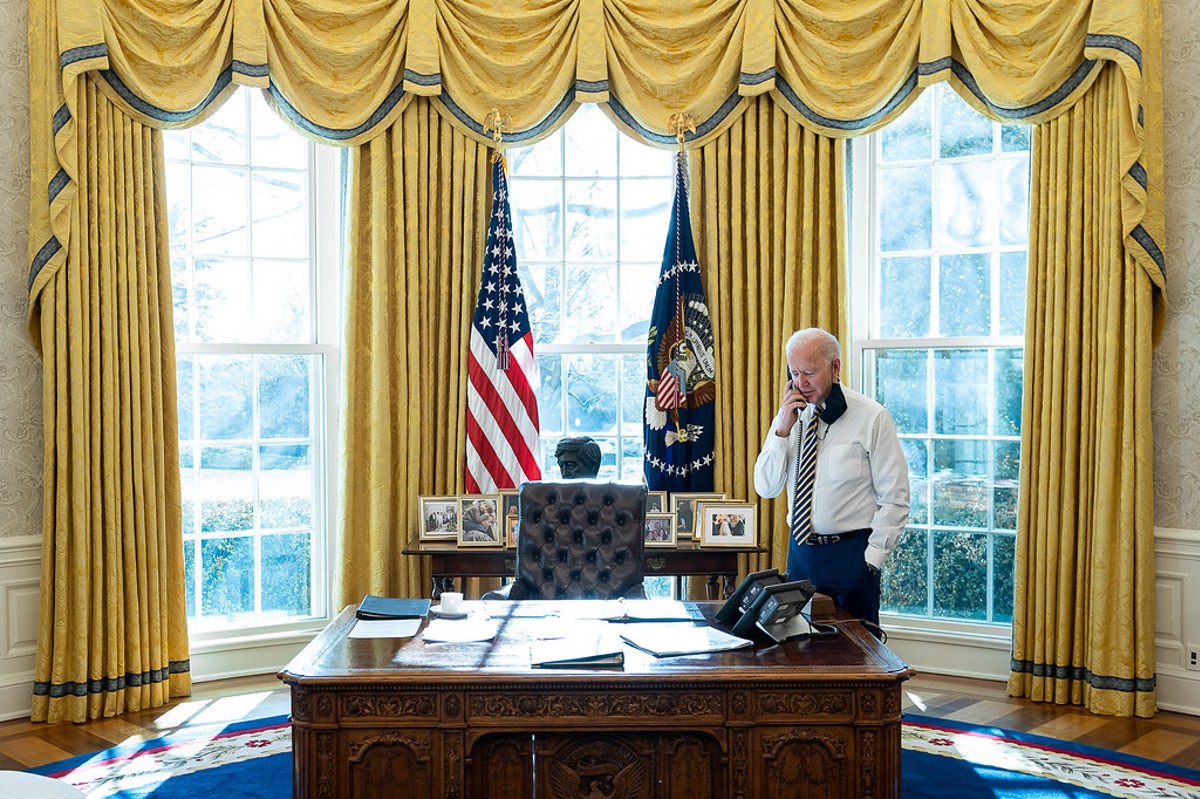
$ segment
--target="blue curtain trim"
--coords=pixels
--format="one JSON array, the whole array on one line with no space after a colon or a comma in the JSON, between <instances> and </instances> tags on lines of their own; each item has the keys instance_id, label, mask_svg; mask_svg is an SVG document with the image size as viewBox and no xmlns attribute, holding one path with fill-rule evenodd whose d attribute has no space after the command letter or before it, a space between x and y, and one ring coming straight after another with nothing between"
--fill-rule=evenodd
<instances>
[{"instance_id":1,"label":"blue curtain trim","mask_svg":"<svg viewBox=\"0 0 1200 799\"><path fill-rule=\"evenodd\" d=\"M60 168L48 185L48 202L52 203L58 195L70 182L70 178L64 169Z\"/></svg>"},{"instance_id":2,"label":"blue curtain trim","mask_svg":"<svg viewBox=\"0 0 1200 799\"><path fill-rule=\"evenodd\" d=\"M1142 53L1139 46L1130 39L1120 36L1108 34L1086 34L1085 39L1085 47L1111 49L1118 50L1131 58L1138 67L1140 72L1142 69Z\"/></svg>"},{"instance_id":3,"label":"blue curtain trim","mask_svg":"<svg viewBox=\"0 0 1200 799\"><path fill-rule=\"evenodd\" d=\"M865 117L854 120L838 120L820 114L805 104L783 78L777 79L776 87L792 106L806 118L824 127L836 130L853 131L863 130L871 126L890 113L899 105L917 88L918 71L914 71L881 109Z\"/></svg>"},{"instance_id":4,"label":"blue curtain trim","mask_svg":"<svg viewBox=\"0 0 1200 799\"><path fill-rule=\"evenodd\" d=\"M596 93L609 91L609 84L607 80L601 81L593 81L575 80L575 92L587 92Z\"/></svg>"},{"instance_id":5,"label":"blue curtain trim","mask_svg":"<svg viewBox=\"0 0 1200 799\"><path fill-rule=\"evenodd\" d=\"M61 70L74 63L81 61L99 57L104 57L108 55L108 48L106 43L101 43L77 47L61 52L59 58L59 66Z\"/></svg>"},{"instance_id":6,"label":"blue curtain trim","mask_svg":"<svg viewBox=\"0 0 1200 799\"><path fill-rule=\"evenodd\" d=\"M45 265L61 248L61 244L55 236L51 235L47 241L39 250L35 256L31 265L30 274L28 282L27 290L31 290L34 283L39 273Z\"/></svg>"},{"instance_id":7,"label":"blue curtain trim","mask_svg":"<svg viewBox=\"0 0 1200 799\"><path fill-rule=\"evenodd\" d=\"M956 60L952 62L951 69L955 75L972 94L994 114L1004 119L1020 120L1039 114L1059 104L1085 80L1093 69L1097 66L1098 62L1085 59L1067 79L1056 89L1044 98L1027 106L1016 108L1007 108L995 105L986 97L976 81L967 68Z\"/></svg>"},{"instance_id":8,"label":"blue curtain trim","mask_svg":"<svg viewBox=\"0 0 1200 799\"><path fill-rule=\"evenodd\" d=\"M249 77L266 77L269 73L269 68L267 64L250 64L237 60L233 60L231 66L234 73L245 75Z\"/></svg>"},{"instance_id":9,"label":"blue curtain trim","mask_svg":"<svg viewBox=\"0 0 1200 799\"><path fill-rule=\"evenodd\" d=\"M777 73L776 69L773 67L758 73L747 73L743 72L739 74L739 84L745 86L756 85L772 79L776 77Z\"/></svg>"},{"instance_id":10,"label":"blue curtain trim","mask_svg":"<svg viewBox=\"0 0 1200 799\"><path fill-rule=\"evenodd\" d=\"M55 136L67 122L71 119L71 115L69 109L65 103L55 112L52 122L52 132Z\"/></svg>"},{"instance_id":11,"label":"blue curtain trim","mask_svg":"<svg viewBox=\"0 0 1200 799\"><path fill-rule=\"evenodd\" d=\"M508 144L522 142L539 136L553 126L555 122L565 114L573 101L576 87L571 87L550 113L535 126L527 129L504 134L504 142ZM450 95L442 92L437 98L462 124L477 135L484 136L488 135L483 129L482 124L473 119L455 103Z\"/></svg>"},{"instance_id":12,"label":"blue curtain trim","mask_svg":"<svg viewBox=\"0 0 1200 799\"><path fill-rule=\"evenodd\" d=\"M277 106L292 123L313 135L333 141L343 141L351 139L373 128L382 122L405 94L402 83L396 85L367 120L353 128L339 129L322 126L307 119L287 100L272 81L267 89Z\"/></svg>"},{"instance_id":13,"label":"blue curtain trim","mask_svg":"<svg viewBox=\"0 0 1200 799\"><path fill-rule=\"evenodd\" d=\"M1165 262L1164 254L1153 238L1140 223L1131 231L1131 235L1156 264L1158 268L1165 288L1166 283Z\"/></svg>"},{"instance_id":14,"label":"blue curtain trim","mask_svg":"<svg viewBox=\"0 0 1200 799\"><path fill-rule=\"evenodd\" d=\"M190 673L190 660L171 661L167 667L140 673L133 673L115 677L108 677L90 680L86 682L67 682L61 683L33 682L33 695L57 698L65 696L76 696L83 697L92 694L120 691L132 687L138 687L166 681L170 674Z\"/></svg>"},{"instance_id":15,"label":"blue curtain trim","mask_svg":"<svg viewBox=\"0 0 1200 799\"><path fill-rule=\"evenodd\" d=\"M1097 675L1082 667L1035 663L1031 661L1018 660L1011 658L1010 669L1014 672L1031 674L1037 677L1050 677L1061 680L1083 681L1097 689L1118 691L1128 693L1136 692L1143 693L1155 690L1157 677L1145 678L1125 678Z\"/></svg>"},{"instance_id":16,"label":"blue curtain trim","mask_svg":"<svg viewBox=\"0 0 1200 799\"><path fill-rule=\"evenodd\" d=\"M440 73L435 73L431 75L416 72L406 68L403 75L403 80L419 85L426 86L440 85L441 81Z\"/></svg>"},{"instance_id":17,"label":"blue curtain trim","mask_svg":"<svg viewBox=\"0 0 1200 799\"><path fill-rule=\"evenodd\" d=\"M674 136L651 131L639 123L620 102L614 95L609 101L609 105L620 120L646 139L661 144L675 144L676 140ZM726 99L713 115L697 124L697 130L695 134L685 136L685 140L693 140L707 135L721 124L733 111L743 98L735 92Z\"/></svg>"},{"instance_id":18,"label":"blue curtain trim","mask_svg":"<svg viewBox=\"0 0 1200 799\"><path fill-rule=\"evenodd\" d=\"M1145 190L1148 186L1148 177L1145 169L1139 162L1135 162L1129 170L1130 176Z\"/></svg>"},{"instance_id":19,"label":"blue curtain trim","mask_svg":"<svg viewBox=\"0 0 1200 799\"><path fill-rule=\"evenodd\" d=\"M197 106L186 111L174 112L159 108L142 99L131 91L112 70L103 70L98 73L132 108L150 118L169 123L185 122L198 116L211 104L230 83L232 79L232 69L228 66L220 74L207 95Z\"/></svg>"}]
</instances>

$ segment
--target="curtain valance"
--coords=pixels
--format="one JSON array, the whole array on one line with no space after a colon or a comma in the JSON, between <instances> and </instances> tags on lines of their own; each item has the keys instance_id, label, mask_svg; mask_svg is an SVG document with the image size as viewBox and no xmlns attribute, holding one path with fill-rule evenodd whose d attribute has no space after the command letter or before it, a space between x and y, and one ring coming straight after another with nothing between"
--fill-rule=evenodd
<instances>
[{"instance_id":1,"label":"curtain valance","mask_svg":"<svg viewBox=\"0 0 1200 799\"><path fill-rule=\"evenodd\" d=\"M840 138L870 132L901 113L924 86L946 79L981 112L1006 121L1041 122L1063 112L1092 84L1103 61L1116 61L1124 75L1128 114L1122 122L1120 147L1126 197L1125 235L1137 243L1155 282L1162 289L1161 208L1146 193L1161 193L1161 150L1143 128L1145 59L1159 51L1147 19L1162 17L1158 0L1054 0L1032 4L1007 0L688 0L649 4L625 0L525 0L519 3L482 0L210 0L167 4L145 0L31 0L30 18L43 18L51 40L43 56L51 79L33 85L34 134L54 135L53 147L35 147L34 185L48 185L53 223L31 247L33 294L40 270L64 242L66 203L70 195L73 83L83 72L96 70L101 88L134 118L159 127L188 126L210 114L236 83L263 88L284 117L311 137L343 146L368 141L388 127L413 95L432 96L439 113L469 136L485 142L482 122L493 107L512 116L515 130L506 135L507 142L532 142L557 128L581 102L598 102L622 129L650 143L674 144L666 129L670 114L685 110L697 119L696 146L711 141L745 110L745 98L766 93L809 130Z\"/></svg>"}]
</instances>

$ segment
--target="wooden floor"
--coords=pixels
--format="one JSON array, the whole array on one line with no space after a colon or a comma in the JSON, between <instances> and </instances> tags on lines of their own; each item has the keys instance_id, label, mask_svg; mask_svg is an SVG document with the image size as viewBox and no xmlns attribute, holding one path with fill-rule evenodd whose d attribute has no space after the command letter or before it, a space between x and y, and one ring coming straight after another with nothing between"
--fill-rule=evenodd
<instances>
[{"instance_id":1,"label":"wooden floor","mask_svg":"<svg viewBox=\"0 0 1200 799\"><path fill-rule=\"evenodd\" d=\"M1113 750L1200 770L1200 717L1161 711L1153 720L1098 717L1080 709L1041 705L1006 697L1003 683L934 675L917 675L905 684L905 712L1030 733ZM289 713L288 693L272 675L206 683L194 686L193 697L175 700L166 707L83 724L32 724L26 719L0 723L0 769L25 769L114 746L149 739L184 730L187 726L250 720Z\"/></svg>"}]
</instances>

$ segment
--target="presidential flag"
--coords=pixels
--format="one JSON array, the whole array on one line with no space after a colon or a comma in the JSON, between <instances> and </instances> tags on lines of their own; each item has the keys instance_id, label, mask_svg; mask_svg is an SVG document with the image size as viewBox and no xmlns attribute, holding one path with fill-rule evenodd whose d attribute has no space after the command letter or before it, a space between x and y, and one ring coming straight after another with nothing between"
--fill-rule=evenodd
<instances>
[{"instance_id":1,"label":"presidential flag","mask_svg":"<svg viewBox=\"0 0 1200 799\"><path fill-rule=\"evenodd\" d=\"M685 180L684 154L677 155L676 186L673 210L651 320L648 342L644 429L645 457L644 468L648 489L672 492L712 492L713 478L715 376L712 326L705 299L691 229Z\"/></svg>"},{"instance_id":2,"label":"presidential flag","mask_svg":"<svg viewBox=\"0 0 1200 799\"><path fill-rule=\"evenodd\" d=\"M523 291L519 281L503 157L498 151L493 158L493 201L482 273L469 344L466 426L467 430L465 479L468 494L489 493L518 486L523 481L540 479L539 417L534 387L537 381L537 369L533 351L533 339Z\"/></svg>"}]
</instances>

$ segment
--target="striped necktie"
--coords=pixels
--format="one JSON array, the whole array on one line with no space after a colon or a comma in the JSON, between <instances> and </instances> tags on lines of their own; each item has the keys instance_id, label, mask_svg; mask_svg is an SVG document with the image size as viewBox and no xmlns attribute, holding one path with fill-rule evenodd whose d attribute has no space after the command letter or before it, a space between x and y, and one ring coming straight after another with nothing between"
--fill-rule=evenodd
<instances>
[{"instance_id":1,"label":"striped necktie","mask_svg":"<svg viewBox=\"0 0 1200 799\"><path fill-rule=\"evenodd\" d=\"M797 545L803 544L812 532L812 504L818 446L817 431L818 415L814 412L805 430L801 455L797 463L791 518L791 536Z\"/></svg>"}]
</instances>

